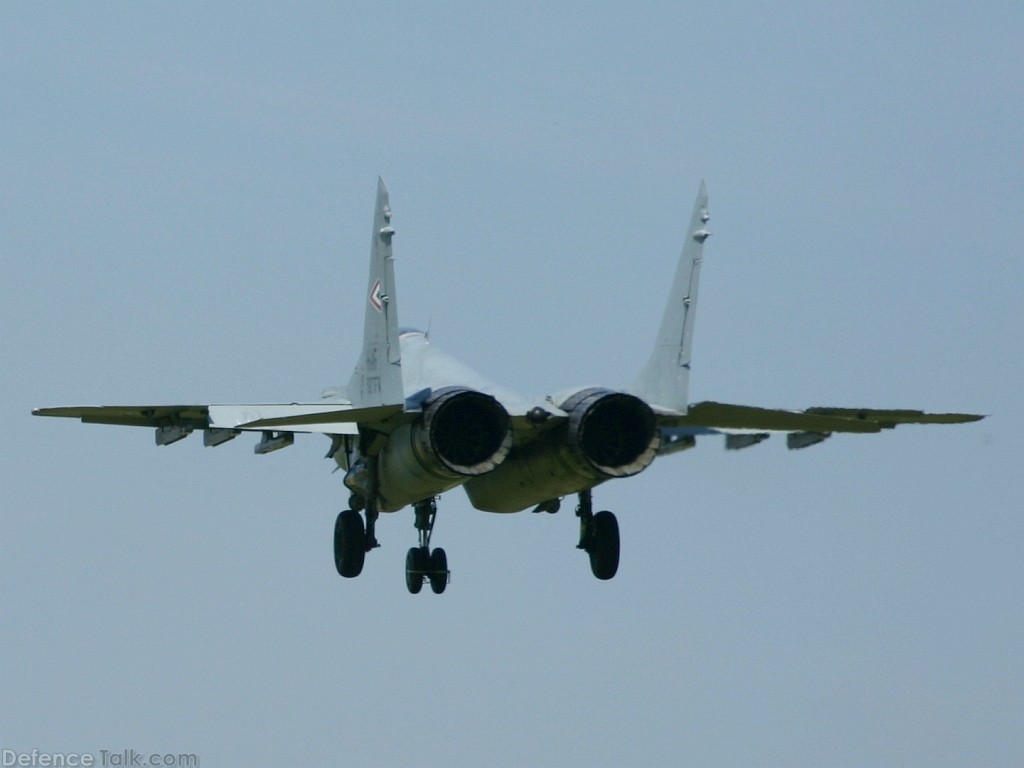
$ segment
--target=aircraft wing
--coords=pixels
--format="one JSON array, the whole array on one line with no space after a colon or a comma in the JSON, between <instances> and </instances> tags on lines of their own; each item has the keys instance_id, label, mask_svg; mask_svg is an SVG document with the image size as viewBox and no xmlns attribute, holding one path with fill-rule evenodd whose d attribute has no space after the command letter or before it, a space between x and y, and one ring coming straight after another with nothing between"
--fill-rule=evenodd
<instances>
[{"instance_id":1,"label":"aircraft wing","mask_svg":"<svg viewBox=\"0 0 1024 768\"><path fill-rule=\"evenodd\" d=\"M158 430L157 442L163 444L160 439L161 429L166 437L179 434L183 437L195 429L228 431L279 431L330 434L357 434L359 423L379 423L403 412L403 405L390 405L356 408L347 402L326 403L183 405L101 406L82 406L35 408L33 415L80 419L84 423L150 427Z\"/></svg>"},{"instance_id":2,"label":"aircraft wing","mask_svg":"<svg viewBox=\"0 0 1024 768\"><path fill-rule=\"evenodd\" d=\"M177 422L200 428L209 427L208 406L194 405L164 405L160 406L81 406L33 408L32 415L80 419L84 423L93 423L125 426L156 427Z\"/></svg>"},{"instance_id":3,"label":"aircraft wing","mask_svg":"<svg viewBox=\"0 0 1024 768\"><path fill-rule=\"evenodd\" d=\"M919 410L818 407L797 411L718 403L709 401L690 405L686 413L655 409L663 439L663 448L670 452L692 445L695 435L721 433L726 435L726 448L736 449L755 444L778 432L787 433L787 443L790 448L801 448L821 442L833 433L875 433L904 424L952 424L982 420L983 415L960 413L927 413Z\"/></svg>"}]
</instances>

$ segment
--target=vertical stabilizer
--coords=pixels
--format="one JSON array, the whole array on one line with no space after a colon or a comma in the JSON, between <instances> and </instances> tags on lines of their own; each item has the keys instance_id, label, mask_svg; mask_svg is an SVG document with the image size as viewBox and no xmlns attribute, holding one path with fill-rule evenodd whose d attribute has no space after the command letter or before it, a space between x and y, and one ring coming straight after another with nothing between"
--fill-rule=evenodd
<instances>
[{"instance_id":1,"label":"vertical stabilizer","mask_svg":"<svg viewBox=\"0 0 1024 768\"><path fill-rule=\"evenodd\" d=\"M363 348L346 392L356 408L404 403L392 246L394 232L388 192L383 180L378 179L378 185L372 236L369 277L367 285Z\"/></svg>"},{"instance_id":2,"label":"vertical stabilizer","mask_svg":"<svg viewBox=\"0 0 1024 768\"><path fill-rule=\"evenodd\" d=\"M693 330L696 311L697 293L704 243L711 233L705 228L709 219L707 188L702 180L690 220L668 302L665 308L657 340L648 362L631 390L651 404L684 412L688 404L688 388Z\"/></svg>"}]
</instances>

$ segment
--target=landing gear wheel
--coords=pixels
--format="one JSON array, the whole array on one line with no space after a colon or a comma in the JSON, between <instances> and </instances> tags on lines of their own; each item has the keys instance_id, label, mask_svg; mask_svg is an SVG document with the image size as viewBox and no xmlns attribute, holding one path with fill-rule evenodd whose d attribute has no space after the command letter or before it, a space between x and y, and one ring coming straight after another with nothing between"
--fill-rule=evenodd
<instances>
[{"instance_id":1,"label":"landing gear wheel","mask_svg":"<svg viewBox=\"0 0 1024 768\"><path fill-rule=\"evenodd\" d=\"M595 514L592 521L592 537L587 550L593 575L600 580L609 580L615 576L618 568L620 549L620 540L617 520L614 514L608 511L602 511Z\"/></svg>"},{"instance_id":2,"label":"landing gear wheel","mask_svg":"<svg viewBox=\"0 0 1024 768\"><path fill-rule=\"evenodd\" d=\"M430 560L427 549L423 547L414 547L409 549L406 559L406 584L409 592L416 595L421 591L424 581L424 577L428 574L430 567Z\"/></svg>"},{"instance_id":3,"label":"landing gear wheel","mask_svg":"<svg viewBox=\"0 0 1024 768\"><path fill-rule=\"evenodd\" d=\"M430 558L429 580L432 591L436 594L440 594L444 592L448 583L449 575L445 550L441 548L437 548L431 553Z\"/></svg>"},{"instance_id":4,"label":"landing gear wheel","mask_svg":"<svg viewBox=\"0 0 1024 768\"><path fill-rule=\"evenodd\" d=\"M364 524L362 518L359 513L349 509L341 512L336 519L334 534L334 558L337 571L342 577L351 578L358 576L363 568L366 550L366 540Z\"/></svg>"}]
</instances>

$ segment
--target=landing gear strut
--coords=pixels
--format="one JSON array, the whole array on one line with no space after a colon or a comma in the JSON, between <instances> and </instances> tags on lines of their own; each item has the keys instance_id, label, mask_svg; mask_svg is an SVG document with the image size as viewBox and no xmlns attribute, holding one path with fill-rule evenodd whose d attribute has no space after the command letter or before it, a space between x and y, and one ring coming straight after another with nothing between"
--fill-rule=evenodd
<instances>
[{"instance_id":1,"label":"landing gear strut","mask_svg":"<svg viewBox=\"0 0 1024 768\"><path fill-rule=\"evenodd\" d=\"M582 549L588 553L592 572L595 577L602 580L609 580L615 576L618 568L620 549L620 540L617 520L614 514L608 511L593 512L591 492L587 490L579 492L579 503L575 513L580 519L580 540L577 548Z\"/></svg>"},{"instance_id":2,"label":"landing gear strut","mask_svg":"<svg viewBox=\"0 0 1024 768\"><path fill-rule=\"evenodd\" d=\"M410 593L415 594L420 592L425 581L429 581L432 591L436 594L443 593L450 578L445 551L441 547L430 551L430 540L437 513L435 500L431 498L414 504L415 526L419 534L419 546L408 549L406 560L406 584Z\"/></svg>"}]
</instances>

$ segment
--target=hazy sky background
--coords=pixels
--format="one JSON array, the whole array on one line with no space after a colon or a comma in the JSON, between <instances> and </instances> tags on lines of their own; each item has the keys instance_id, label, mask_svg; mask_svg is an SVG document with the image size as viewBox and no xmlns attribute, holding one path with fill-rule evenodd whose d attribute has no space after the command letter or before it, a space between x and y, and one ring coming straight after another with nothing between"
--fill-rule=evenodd
<instances>
[{"instance_id":1,"label":"hazy sky background","mask_svg":"<svg viewBox=\"0 0 1024 768\"><path fill-rule=\"evenodd\" d=\"M4 412L0 546L0 747L13 750L197 752L204 766L295 765L1007 766L1024 764L1024 60L1024 7L1019 2L881 3L474 3L45 3L0 1L0 390ZM306 400L347 379L359 348L374 189L379 174L392 190L400 322L431 327L433 341L490 377L524 393L546 394L577 384L628 385L646 360L700 178L710 186L713 237L706 248L690 397L769 406L859 405L987 412L982 423L841 437L792 453L781 439L727 454L719 437L595 492L597 506L617 511L624 541L618 578L595 581L577 542L572 498L557 516L475 512L460 490L443 496L434 541L448 550L453 582L444 596L406 593L402 564L416 536L409 509L381 520L377 549L358 580L339 579L330 558L332 522L348 496L319 436L300 436L289 450L254 457L251 436L208 450L199 437L158 450L151 432L31 418L38 405Z\"/></svg>"}]
</instances>

